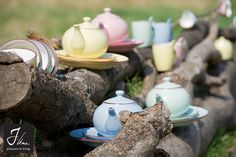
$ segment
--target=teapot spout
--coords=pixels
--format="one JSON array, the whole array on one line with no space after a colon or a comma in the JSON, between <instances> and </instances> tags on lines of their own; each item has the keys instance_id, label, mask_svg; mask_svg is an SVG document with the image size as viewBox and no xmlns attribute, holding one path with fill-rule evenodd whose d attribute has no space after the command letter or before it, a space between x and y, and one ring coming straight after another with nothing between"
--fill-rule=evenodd
<instances>
[{"instance_id":1,"label":"teapot spout","mask_svg":"<svg viewBox=\"0 0 236 157\"><path fill-rule=\"evenodd\" d=\"M108 107L108 117L106 121L105 127L107 134L110 134L115 135L121 130L122 126L120 121L114 109L115 108L110 107L109 109Z\"/></svg>"},{"instance_id":2,"label":"teapot spout","mask_svg":"<svg viewBox=\"0 0 236 157\"><path fill-rule=\"evenodd\" d=\"M74 24L73 26L74 30L72 37L71 44L71 46L74 52L82 52L84 49L85 45L85 41L80 30L80 28L78 24Z\"/></svg>"}]
</instances>

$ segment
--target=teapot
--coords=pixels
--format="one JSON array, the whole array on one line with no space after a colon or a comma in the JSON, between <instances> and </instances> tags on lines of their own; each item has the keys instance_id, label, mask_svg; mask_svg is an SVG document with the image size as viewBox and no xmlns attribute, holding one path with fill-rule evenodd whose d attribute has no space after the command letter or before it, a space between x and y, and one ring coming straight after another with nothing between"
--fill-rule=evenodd
<instances>
[{"instance_id":1,"label":"teapot","mask_svg":"<svg viewBox=\"0 0 236 157\"><path fill-rule=\"evenodd\" d=\"M100 134L107 137L112 137L116 135L119 131L121 128L121 124L119 118L119 113L120 111L124 111L126 110L132 112L139 112L143 110L135 101L124 97L124 91L120 90L117 90L116 93L116 97L114 97L104 101L95 111L93 115L93 123L95 128L98 132Z\"/></svg>"},{"instance_id":2,"label":"teapot","mask_svg":"<svg viewBox=\"0 0 236 157\"><path fill-rule=\"evenodd\" d=\"M146 106L149 107L155 105L157 98L161 99L161 100L165 106L170 112L171 113L170 118L178 117L179 116L186 112L189 108L191 103L191 98L189 94L181 85L171 82L171 78L169 77L164 77L164 82L155 86L154 88L149 91L146 97Z\"/></svg>"},{"instance_id":3,"label":"teapot","mask_svg":"<svg viewBox=\"0 0 236 157\"><path fill-rule=\"evenodd\" d=\"M107 34L109 42L110 43L123 42L127 40L128 38L128 26L127 24L121 17L111 13L111 8L105 8L104 11L104 13L97 16L92 20L92 23L98 25L103 25L105 29L102 30Z\"/></svg>"},{"instance_id":4,"label":"teapot","mask_svg":"<svg viewBox=\"0 0 236 157\"><path fill-rule=\"evenodd\" d=\"M62 46L66 53L72 56L83 58L98 58L103 55L107 51L108 45L108 40L106 35L101 29L102 26L98 27L99 26L93 25L90 21L92 20L88 17L83 17L84 22L80 24L76 24L69 28L64 34L62 38Z\"/></svg>"},{"instance_id":5,"label":"teapot","mask_svg":"<svg viewBox=\"0 0 236 157\"><path fill-rule=\"evenodd\" d=\"M232 58L233 54L233 46L230 40L226 39L222 36L220 37L216 40L215 41L214 43L215 47L220 53L222 57L222 60L230 60Z\"/></svg>"}]
</instances>

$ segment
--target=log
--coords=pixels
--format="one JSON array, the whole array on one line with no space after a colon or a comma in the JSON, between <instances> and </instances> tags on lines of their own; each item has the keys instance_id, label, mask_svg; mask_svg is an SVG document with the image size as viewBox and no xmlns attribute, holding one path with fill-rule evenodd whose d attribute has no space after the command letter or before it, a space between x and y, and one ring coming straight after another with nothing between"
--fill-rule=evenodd
<instances>
[{"instance_id":1,"label":"log","mask_svg":"<svg viewBox=\"0 0 236 157\"><path fill-rule=\"evenodd\" d=\"M203 119L200 120L191 125L174 129L173 132L164 138L157 147L157 149L163 149L171 156L179 157L186 156L190 157L193 156L201 156L205 152L214 136L220 128L226 128L232 123L227 123L232 120L235 113L236 108L234 99L230 92L230 88L236 87L236 85L233 80L235 80L236 74L235 67L235 63L230 62L225 65L226 70L223 75L227 75L227 82L222 86L219 89L220 92L216 95L208 95L203 98L202 102L202 106L209 111L209 115Z\"/></svg>"},{"instance_id":2,"label":"log","mask_svg":"<svg viewBox=\"0 0 236 157\"><path fill-rule=\"evenodd\" d=\"M223 28L219 29L218 36L223 36L228 39L232 41L236 41L236 27L234 26L232 26L228 28Z\"/></svg>"},{"instance_id":3,"label":"log","mask_svg":"<svg viewBox=\"0 0 236 157\"><path fill-rule=\"evenodd\" d=\"M133 75L142 67L143 59L144 57L136 52L126 53L130 60L128 63L123 64L116 68L102 71L92 71L84 69L79 69L65 75L65 81L62 81L49 74L48 74L34 66L28 66L20 60L13 58L10 59L1 57L0 66L0 71L3 77L0 78L0 83L1 87L0 94L1 95L0 112L4 113L6 112L10 115L17 116L26 120L34 124L38 128L45 132L50 133L57 131L63 128L74 128L80 126L87 126L92 124L92 116L95 109L103 100L105 95L111 90L116 87L117 83ZM3 56L7 56L5 52Z\"/></svg>"},{"instance_id":4,"label":"log","mask_svg":"<svg viewBox=\"0 0 236 157\"><path fill-rule=\"evenodd\" d=\"M160 139L167 135L172 129L172 125L168 119L170 113L164 108L162 104L157 104L152 107L142 112L136 113L127 112L127 111L120 112L120 115L123 126L122 130L119 133L113 140L107 142L85 155L85 157L101 156L105 157L116 156L126 156L147 157L152 156L155 149L156 144L158 143Z\"/></svg>"},{"instance_id":5,"label":"log","mask_svg":"<svg viewBox=\"0 0 236 157\"><path fill-rule=\"evenodd\" d=\"M145 101L144 101L146 96L151 89L152 89L155 84L156 77L157 73L155 68L154 65L153 65L151 60L147 60L147 61L144 65L143 72L144 76L143 77L143 83L141 91L133 98L140 106L144 108Z\"/></svg>"},{"instance_id":6,"label":"log","mask_svg":"<svg viewBox=\"0 0 236 157\"><path fill-rule=\"evenodd\" d=\"M209 111L209 115L205 118L198 121L191 125L185 127L175 128L172 133L165 137L157 146L157 150L165 150L168 154L170 156L180 157L185 156L191 157L192 156L201 156L206 150L214 136L220 128L226 128L233 125L235 123L228 123L230 119L234 119L235 112L234 112L236 108L234 98L231 93L231 89L236 87L236 85L233 80L234 80L236 76L235 63L231 61L224 62L207 71L203 64L212 57L211 53L216 53L213 46L213 42L216 37L215 32L216 32L215 25L210 32L214 32L207 38L203 42L196 46L191 50L186 62L181 64L182 68L177 69L172 73L179 74L189 80L188 82L187 89L192 95L197 94L193 92L194 86L200 82L208 86L207 83L212 83L216 82L220 82L222 84L218 86L218 93L210 94L208 90L200 95L205 95L202 98L202 103L201 105ZM187 71L191 65L192 67L191 73L184 72L184 68ZM224 78L227 78L226 82L221 80ZM234 58L236 60L236 54ZM188 64L185 63L189 62Z\"/></svg>"},{"instance_id":7,"label":"log","mask_svg":"<svg viewBox=\"0 0 236 157\"><path fill-rule=\"evenodd\" d=\"M189 49L193 48L196 44L200 42L208 35L209 29L209 23L205 21L201 21L197 22L195 26L189 29L184 30L181 35L180 37L182 37L187 41L188 49Z\"/></svg>"}]
</instances>

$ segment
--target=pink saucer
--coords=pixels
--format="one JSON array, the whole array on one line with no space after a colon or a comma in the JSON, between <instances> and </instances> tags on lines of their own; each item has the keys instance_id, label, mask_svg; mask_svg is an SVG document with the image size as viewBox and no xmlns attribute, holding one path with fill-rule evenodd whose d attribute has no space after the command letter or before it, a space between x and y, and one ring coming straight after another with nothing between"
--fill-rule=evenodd
<instances>
[{"instance_id":1,"label":"pink saucer","mask_svg":"<svg viewBox=\"0 0 236 157\"><path fill-rule=\"evenodd\" d=\"M112 52L123 53L131 51L132 49L139 45L143 43L143 41L133 40L126 40L128 41L120 42L110 43L108 48L108 52Z\"/></svg>"}]
</instances>

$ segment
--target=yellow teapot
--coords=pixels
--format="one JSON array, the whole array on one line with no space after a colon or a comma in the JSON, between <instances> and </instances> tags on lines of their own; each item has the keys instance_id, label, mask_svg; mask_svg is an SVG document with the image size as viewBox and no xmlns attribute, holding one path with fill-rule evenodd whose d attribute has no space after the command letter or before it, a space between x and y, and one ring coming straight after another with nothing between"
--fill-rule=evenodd
<instances>
[{"instance_id":1,"label":"yellow teapot","mask_svg":"<svg viewBox=\"0 0 236 157\"><path fill-rule=\"evenodd\" d=\"M101 27L103 27L101 24L98 28L98 26L94 25L90 22L92 20L88 17L83 17L84 22L80 24L76 24L69 28L64 34L62 38L62 46L64 50L68 55L76 57L85 58L98 58L104 54L106 53L108 46L108 40L106 34L102 31Z\"/></svg>"},{"instance_id":2,"label":"yellow teapot","mask_svg":"<svg viewBox=\"0 0 236 157\"><path fill-rule=\"evenodd\" d=\"M215 47L220 53L222 57L222 60L230 60L232 58L233 54L233 46L230 40L226 39L222 36L220 37L216 40L215 41L214 43Z\"/></svg>"}]
</instances>

